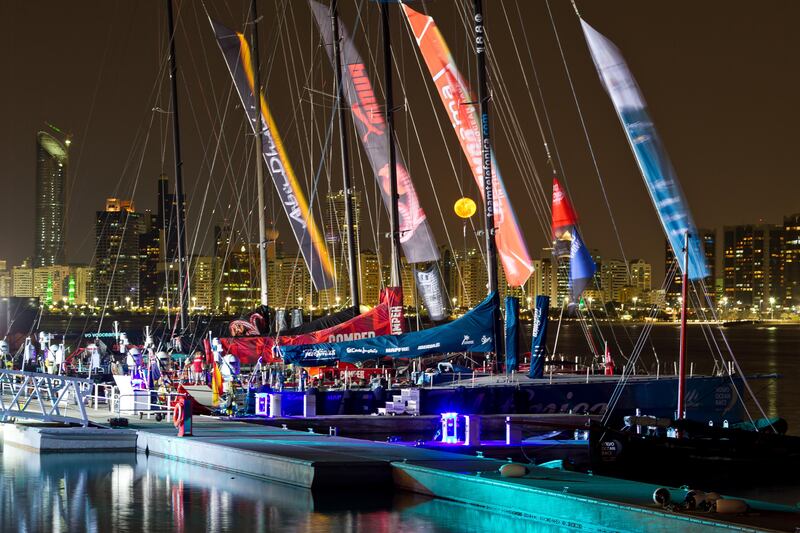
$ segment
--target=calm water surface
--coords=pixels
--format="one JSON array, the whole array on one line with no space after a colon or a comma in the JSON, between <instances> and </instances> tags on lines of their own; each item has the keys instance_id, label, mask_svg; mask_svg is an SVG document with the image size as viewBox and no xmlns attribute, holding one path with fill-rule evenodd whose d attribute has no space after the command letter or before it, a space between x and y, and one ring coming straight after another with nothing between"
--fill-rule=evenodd
<instances>
[{"instance_id":1,"label":"calm water surface","mask_svg":"<svg viewBox=\"0 0 800 533\"><path fill-rule=\"evenodd\" d=\"M385 533L404 532L470 532L503 531L507 533L548 530L543 525L507 515L493 514L452 503L410 495L338 494L317 496L306 490L279 484L266 483L246 476L234 475L156 457L132 454L82 454L40 455L6 446L0 456L0 531L25 533L134 532L339 532Z\"/></svg>"}]
</instances>

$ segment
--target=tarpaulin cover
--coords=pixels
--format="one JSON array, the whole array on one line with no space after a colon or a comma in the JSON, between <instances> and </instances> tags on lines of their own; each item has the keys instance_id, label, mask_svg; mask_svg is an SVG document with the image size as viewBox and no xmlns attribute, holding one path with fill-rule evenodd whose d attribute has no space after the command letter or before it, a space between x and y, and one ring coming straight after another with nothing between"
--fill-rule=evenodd
<instances>
[{"instance_id":1,"label":"tarpaulin cover","mask_svg":"<svg viewBox=\"0 0 800 533\"><path fill-rule=\"evenodd\" d=\"M400 335L388 335L348 342L330 343L322 343L314 345L293 345L280 347L285 362L307 366L320 366L331 365L338 361L354 363L385 357L400 358L411 358L440 353L479 352L494 352L494 318L498 308L497 293L492 293L481 303L463 316L447 324L420 331L407 333Z\"/></svg>"},{"instance_id":2,"label":"tarpaulin cover","mask_svg":"<svg viewBox=\"0 0 800 533\"><path fill-rule=\"evenodd\" d=\"M284 345L295 344L306 345L324 342L338 342L348 340L360 339L391 334L392 330L392 314L390 310L397 307L397 302L402 300L396 290L387 287L382 293L383 301L377 306L369 311L348 320L325 329L293 335L283 335L279 337L269 336L249 336L220 338L222 345L225 350L236 355L242 364L254 364L260 357L263 363L275 362L280 361L280 353L273 348L277 345ZM402 323L398 326L404 328L406 324Z\"/></svg>"}]
</instances>

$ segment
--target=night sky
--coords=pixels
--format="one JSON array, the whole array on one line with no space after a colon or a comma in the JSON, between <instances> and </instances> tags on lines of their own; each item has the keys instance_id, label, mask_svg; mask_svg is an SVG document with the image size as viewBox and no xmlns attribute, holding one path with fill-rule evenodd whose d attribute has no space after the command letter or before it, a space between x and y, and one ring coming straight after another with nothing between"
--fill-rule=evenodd
<instances>
[{"instance_id":1,"label":"night sky","mask_svg":"<svg viewBox=\"0 0 800 533\"><path fill-rule=\"evenodd\" d=\"M67 256L70 262L90 262L94 250L94 211L102 209L106 196L133 197L139 210L156 207L156 178L161 171L173 175L168 105L165 2L152 0L89 1L30 0L0 2L3 83L0 170L2 189L0 256L14 264L33 254L35 134L47 121L73 134L68 207ZM608 0L578 3L584 18L621 48L649 103L652 115L678 173L698 226L719 228L726 223L779 222L782 215L800 210L800 173L797 168L800 79L800 35L795 29L800 2L685 1L655 2ZM235 225L254 235L255 186L242 113L200 1L177 1L179 78L186 192L189 199L189 247L210 254L212 227L226 212ZM525 130L521 130L548 196L551 178L512 40L522 47L525 72L533 82L523 31L524 26L544 96L544 105L535 94L537 110L550 113L565 179L582 222L585 242L608 258L621 256L570 91L544 0L485 0L489 37L507 93L493 80L496 109L505 97ZM261 53L267 97L300 179L309 185L317 167L330 111L333 75L304 0L261 0ZM552 11L627 257L642 257L656 265L654 286L660 283L665 239L610 101L601 87L571 5L565 0L551 0ZM400 77L395 80L395 100L403 105L403 82L409 107L397 113L398 137L427 214L442 243L447 239L429 181L433 180L454 243L463 245L461 224L451 212L459 184L477 201L477 191L436 93L431 107L427 91L434 89L426 70L421 72L401 13L393 11L392 30ZM545 241L499 118L492 125L498 161L533 257L540 257ZM458 8L462 0L427 2L464 75L474 75L474 63ZM364 2L363 26L354 29L357 0L341 0L342 17L365 58L381 56L378 6ZM353 153L355 180L370 198L362 219L362 245L370 248L388 225L381 206L379 224L369 224L367 211L375 212L374 183L364 158ZM245 0L207 1L211 16L241 31L248 5ZM322 191L339 182L338 145L332 145L319 186ZM285 238L290 233L272 200L269 211ZM383 64L367 59L377 86ZM426 156L424 161L408 113L413 114ZM444 141L434 118L443 120Z\"/></svg>"}]
</instances>

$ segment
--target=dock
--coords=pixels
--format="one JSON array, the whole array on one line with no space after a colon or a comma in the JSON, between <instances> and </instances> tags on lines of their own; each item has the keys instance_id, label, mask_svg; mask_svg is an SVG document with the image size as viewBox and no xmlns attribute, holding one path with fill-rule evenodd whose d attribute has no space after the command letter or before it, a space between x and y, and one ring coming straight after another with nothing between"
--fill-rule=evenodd
<instances>
[{"instance_id":1,"label":"dock","mask_svg":"<svg viewBox=\"0 0 800 533\"><path fill-rule=\"evenodd\" d=\"M545 525L593 531L762 531L766 530L793 531L800 525L800 514L795 507L748 500L751 511L740 515L728 515L667 511L652 502L655 485L527 465L529 473L519 478L503 478L498 471L505 461L467 456L446 452L274 427L196 416L192 437L178 438L171 424L133 420L129 428L137 430L137 448L145 453L320 492L336 489L355 489L379 492L408 491L455 502L497 513L516 516ZM674 489L673 500L682 501L687 491ZM713 486L699 488L713 491Z\"/></svg>"}]
</instances>

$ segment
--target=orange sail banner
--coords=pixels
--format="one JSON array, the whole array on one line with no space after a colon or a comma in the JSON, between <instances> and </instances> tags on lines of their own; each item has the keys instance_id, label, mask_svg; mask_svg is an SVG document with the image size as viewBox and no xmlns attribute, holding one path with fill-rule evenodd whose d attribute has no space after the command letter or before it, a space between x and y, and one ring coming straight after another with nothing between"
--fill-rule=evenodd
<instances>
[{"instance_id":1,"label":"orange sail banner","mask_svg":"<svg viewBox=\"0 0 800 533\"><path fill-rule=\"evenodd\" d=\"M454 60L444 39L432 18L403 5L403 9L452 124L479 188L483 195L483 173L481 140L479 120L469 86L455 65ZM493 154L492 159L495 234L497 246L508 284L515 287L523 285L533 272L533 265Z\"/></svg>"}]
</instances>

